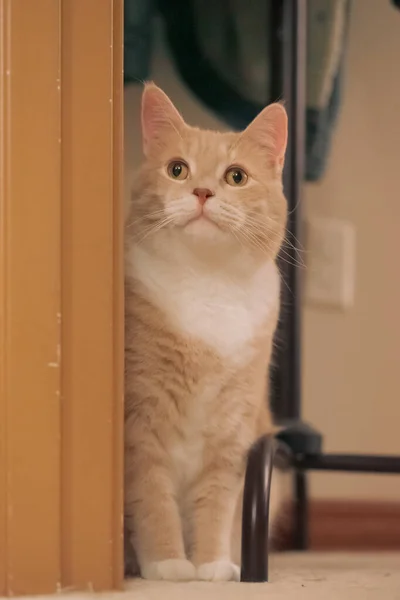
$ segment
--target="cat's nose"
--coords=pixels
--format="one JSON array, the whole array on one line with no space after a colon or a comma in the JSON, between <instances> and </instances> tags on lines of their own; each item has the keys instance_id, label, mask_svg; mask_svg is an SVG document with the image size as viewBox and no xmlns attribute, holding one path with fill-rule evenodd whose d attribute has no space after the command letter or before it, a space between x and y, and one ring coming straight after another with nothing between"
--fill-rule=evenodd
<instances>
[{"instance_id":1,"label":"cat's nose","mask_svg":"<svg viewBox=\"0 0 400 600\"><path fill-rule=\"evenodd\" d=\"M207 188L196 188L193 190L193 194L197 196L199 201L201 205L204 205L208 198L214 196L214 192Z\"/></svg>"}]
</instances>

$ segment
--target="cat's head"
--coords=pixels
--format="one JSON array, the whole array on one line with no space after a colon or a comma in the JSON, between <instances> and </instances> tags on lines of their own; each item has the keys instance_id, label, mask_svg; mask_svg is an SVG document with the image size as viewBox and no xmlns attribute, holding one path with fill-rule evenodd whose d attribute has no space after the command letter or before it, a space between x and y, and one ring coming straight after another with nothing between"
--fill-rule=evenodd
<instances>
[{"instance_id":1,"label":"cat's head","mask_svg":"<svg viewBox=\"0 0 400 600\"><path fill-rule=\"evenodd\" d=\"M286 203L282 189L282 172L287 139L287 116L282 104L273 104L265 108L242 133L224 133L202 130L188 126L175 107L162 90L153 84L146 84L142 100L142 132L145 161L134 185L132 218L127 227L133 227L137 241L160 236L167 240L177 238L200 248L215 246L241 249L275 258L283 239L286 222Z\"/></svg>"}]
</instances>

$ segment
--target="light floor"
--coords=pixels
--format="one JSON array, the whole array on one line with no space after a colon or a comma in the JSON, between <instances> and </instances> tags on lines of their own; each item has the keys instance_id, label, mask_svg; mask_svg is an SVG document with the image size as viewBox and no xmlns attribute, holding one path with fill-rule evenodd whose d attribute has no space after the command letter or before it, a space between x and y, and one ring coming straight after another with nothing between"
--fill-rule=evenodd
<instances>
[{"instance_id":1,"label":"light floor","mask_svg":"<svg viewBox=\"0 0 400 600\"><path fill-rule=\"evenodd\" d=\"M400 554L306 554L301 555L289 554L273 557L270 570L271 580L268 584L214 583L183 583L147 582L140 580L127 581L126 591L119 593L102 594L96 597L109 600L256 600L263 598L271 600L400 600ZM74 594L66 596L72 600L91 600L94 594Z\"/></svg>"}]
</instances>

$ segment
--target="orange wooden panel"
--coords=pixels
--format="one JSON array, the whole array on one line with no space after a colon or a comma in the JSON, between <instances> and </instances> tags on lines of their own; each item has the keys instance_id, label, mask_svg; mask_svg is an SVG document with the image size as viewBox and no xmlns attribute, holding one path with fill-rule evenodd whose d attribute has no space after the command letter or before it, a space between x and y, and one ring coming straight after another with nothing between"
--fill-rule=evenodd
<instances>
[{"instance_id":1,"label":"orange wooden panel","mask_svg":"<svg viewBox=\"0 0 400 600\"><path fill-rule=\"evenodd\" d=\"M124 438L124 282L124 191L123 187L124 159L123 154L124 142L123 138L124 120L123 45L123 27L124 13L123 0L113 0L113 22L112 26L113 34L113 93L112 100L113 110L112 114L113 130L113 260L113 356L114 360L113 417L114 436L113 441L114 460L113 471L113 531L114 535L113 552L113 587L117 589L122 586L124 570L123 522Z\"/></svg>"},{"instance_id":2,"label":"orange wooden panel","mask_svg":"<svg viewBox=\"0 0 400 600\"><path fill-rule=\"evenodd\" d=\"M118 587L122 580L122 553L123 345L122 211L121 198L122 136L122 0L70 0L62 4L62 138L63 142L62 175L63 202L62 221L63 319L62 323L63 357L62 466L63 470L62 493L62 585L101 590Z\"/></svg>"},{"instance_id":3,"label":"orange wooden panel","mask_svg":"<svg viewBox=\"0 0 400 600\"><path fill-rule=\"evenodd\" d=\"M60 8L58 0L0 0L0 42L1 48L0 71L0 166L0 230L0 340L1 384L0 407L1 432L0 481L0 593L14 594L54 592L60 581L60 276L61 269L60 252Z\"/></svg>"},{"instance_id":4,"label":"orange wooden panel","mask_svg":"<svg viewBox=\"0 0 400 600\"><path fill-rule=\"evenodd\" d=\"M6 241L5 232L5 196L6 192L5 171L5 149L6 141L4 137L5 131L4 122L6 115L5 100L6 84L5 86L7 68L6 63L6 53L5 11L4 0L0 0L0 7L0 596L5 594L7 590L6 576L7 520L7 500L6 496L7 474L6 437L6 396L5 377L6 373L5 356L6 345L5 330L5 306L6 302L5 291L5 282L6 250L5 245Z\"/></svg>"}]
</instances>

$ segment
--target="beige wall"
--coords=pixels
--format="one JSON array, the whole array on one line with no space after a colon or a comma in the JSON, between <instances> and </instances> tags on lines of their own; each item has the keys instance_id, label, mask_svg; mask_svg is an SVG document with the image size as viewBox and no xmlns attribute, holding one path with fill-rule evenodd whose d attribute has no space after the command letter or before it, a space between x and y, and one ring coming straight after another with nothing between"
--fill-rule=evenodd
<instances>
[{"instance_id":1,"label":"beige wall","mask_svg":"<svg viewBox=\"0 0 400 600\"><path fill-rule=\"evenodd\" d=\"M354 308L343 314L304 308L304 414L325 433L327 450L400 453L400 313L400 269L397 261L400 251L400 74L398 59L400 55L400 12L395 10L388 1L355 0L350 33L344 103L327 174L319 185L307 185L305 197L306 213L347 218L355 225L357 238L356 300ZM319 495L359 496L400 498L400 478L362 476L324 475L313 479L313 491Z\"/></svg>"},{"instance_id":2,"label":"beige wall","mask_svg":"<svg viewBox=\"0 0 400 600\"><path fill-rule=\"evenodd\" d=\"M344 102L326 176L321 183L306 185L304 197L305 213L346 218L355 224L357 239L357 274L355 307L348 312L342 313L308 307L304 308L304 416L324 433L326 450L332 451L400 453L400 270L399 265L400 243L400 12L391 7L389 0L354 0L348 55ZM400 477L317 474L311 478L312 494L322 497L358 497L400 499ZM200 126L222 128L221 124L195 99L179 80L161 43L155 57L153 78L174 100L189 122ZM132 86L125 94L127 173L140 159L139 113L140 89Z\"/></svg>"}]
</instances>

